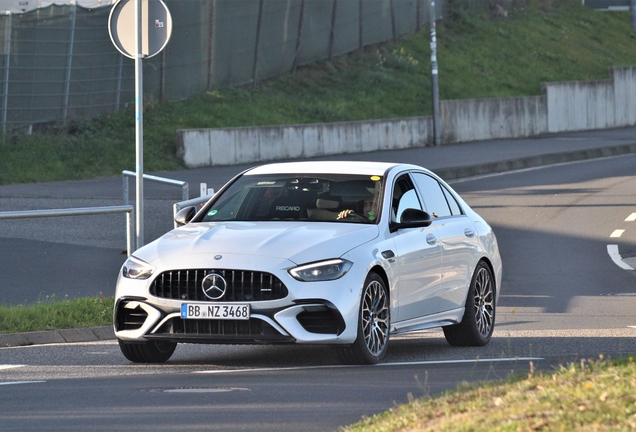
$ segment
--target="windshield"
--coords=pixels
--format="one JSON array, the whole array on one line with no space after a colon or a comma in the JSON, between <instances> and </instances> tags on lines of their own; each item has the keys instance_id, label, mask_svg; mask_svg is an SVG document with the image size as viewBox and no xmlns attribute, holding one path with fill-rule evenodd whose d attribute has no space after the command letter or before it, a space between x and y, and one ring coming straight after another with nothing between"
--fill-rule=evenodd
<instances>
[{"instance_id":1,"label":"windshield","mask_svg":"<svg viewBox=\"0 0 636 432\"><path fill-rule=\"evenodd\" d=\"M374 224L378 221L382 192L382 176L321 174L317 175L305 174L276 174L274 175L243 175L212 201L205 210L204 215L199 221L203 222L220 221L311 221L361 223Z\"/></svg>"}]
</instances>

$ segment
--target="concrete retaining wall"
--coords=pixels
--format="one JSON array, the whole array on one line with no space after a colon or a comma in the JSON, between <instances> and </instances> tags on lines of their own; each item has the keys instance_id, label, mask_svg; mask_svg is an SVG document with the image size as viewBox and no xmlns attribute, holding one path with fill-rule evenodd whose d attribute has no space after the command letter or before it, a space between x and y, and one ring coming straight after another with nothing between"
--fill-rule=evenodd
<instances>
[{"instance_id":1,"label":"concrete retaining wall","mask_svg":"<svg viewBox=\"0 0 636 432\"><path fill-rule=\"evenodd\" d=\"M547 83L543 85L544 95L518 98L497 98L441 101L442 142L446 144L451 143L493 139L529 137L546 133L619 127L636 125L636 67L611 68L611 80L581 82ZM176 131L178 153L188 167L228 165L286 159L425 146L433 144L432 118L428 116L410 118L319 124L185 130Z\"/></svg>"},{"instance_id":2,"label":"concrete retaining wall","mask_svg":"<svg viewBox=\"0 0 636 432\"><path fill-rule=\"evenodd\" d=\"M441 101L442 139L443 143L450 143L480 140L535 136L547 132L546 96L535 96L534 97L474 99Z\"/></svg>"},{"instance_id":3,"label":"concrete retaining wall","mask_svg":"<svg viewBox=\"0 0 636 432\"><path fill-rule=\"evenodd\" d=\"M425 146L433 141L432 130L432 120L429 116L397 119L302 125L182 130L177 131L177 142L178 154L189 168L208 166L227 165L283 159L304 158L333 154L342 154Z\"/></svg>"}]
</instances>

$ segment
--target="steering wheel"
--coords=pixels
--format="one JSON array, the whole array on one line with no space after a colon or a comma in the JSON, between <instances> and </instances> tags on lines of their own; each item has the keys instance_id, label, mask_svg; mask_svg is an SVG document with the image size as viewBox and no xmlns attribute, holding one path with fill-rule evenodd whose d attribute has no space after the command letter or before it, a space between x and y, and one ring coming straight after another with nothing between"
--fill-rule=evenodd
<instances>
[{"instance_id":1,"label":"steering wheel","mask_svg":"<svg viewBox=\"0 0 636 432\"><path fill-rule=\"evenodd\" d=\"M357 213L353 211L352 211L346 215L344 219L349 218L354 219L358 221L366 223L370 221L368 217L362 214Z\"/></svg>"}]
</instances>

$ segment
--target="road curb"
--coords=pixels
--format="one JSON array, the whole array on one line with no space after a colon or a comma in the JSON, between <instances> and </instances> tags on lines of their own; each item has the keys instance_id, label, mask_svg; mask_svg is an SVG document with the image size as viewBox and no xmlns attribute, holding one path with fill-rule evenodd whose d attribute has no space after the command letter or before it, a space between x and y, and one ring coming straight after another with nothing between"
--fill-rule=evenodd
<instances>
[{"instance_id":1,"label":"road curb","mask_svg":"<svg viewBox=\"0 0 636 432\"><path fill-rule=\"evenodd\" d=\"M66 343L89 342L115 339L113 327L111 326L100 327L65 329L50 331L39 331L18 333L6 334L0 334L0 347L10 347L34 345L61 343Z\"/></svg>"},{"instance_id":2,"label":"road curb","mask_svg":"<svg viewBox=\"0 0 636 432\"><path fill-rule=\"evenodd\" d=\"M445 180L453 180L484 175L500 173L536 167L552 165L562 163L580 161L636 153L636 143L629 144L574 151L547 154L480 164L448 168L444 168L432 170L438 175Z\"/></svg>"}]
</instances>

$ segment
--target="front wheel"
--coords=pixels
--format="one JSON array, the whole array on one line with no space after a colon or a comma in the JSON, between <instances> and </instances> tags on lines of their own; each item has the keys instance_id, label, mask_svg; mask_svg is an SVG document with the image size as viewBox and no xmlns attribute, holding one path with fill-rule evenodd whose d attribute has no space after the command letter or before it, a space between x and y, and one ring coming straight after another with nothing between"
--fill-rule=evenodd
<instances>
[{"instance_id":1,"label":"front wheel","mask_svg":"<svg viewBox=\"0 0 636 432\"><path fill-rule=\"evenodd\" d=\"M464 314L461 323L454 325L443 327L444 334L447 341L450 345L457 346L482 346L487 344L490 340L494 329L495 317L495 285L493 275L489 267L485 262L481 261L476 267L468 292Z\"/></svg>"},{"instance_id":2,"label":"front wheel","mask_svg":"<svg viewBox=\"0 0 636 432\"><path fill-rule=\"evenodd\" d=\"M120 349L124 356L129 360L136 363L162 363L168 360L172 355L176 349L177 343L166 341L151 341L139 344L140 343L128 343L118 340Z\"/></svg>"},{"instance_id":3,"label":"front wheel","mask_svg":"<svg viewBox=\"0 0 636 432\"><path fill-rule=\"evenodd\" d=\"M385 283L381 277L375 273L370 273L367 277L363 286L358 321L358 332L356 341L351 346L339 347L340 360L348 364L376 364L384 358L388 349L390 320L388 291Z\"/></svg>"}]
</instances>

